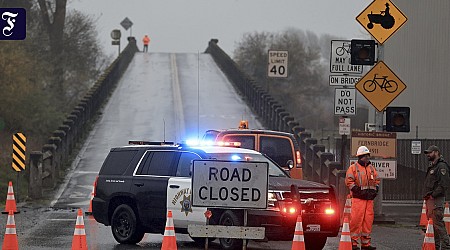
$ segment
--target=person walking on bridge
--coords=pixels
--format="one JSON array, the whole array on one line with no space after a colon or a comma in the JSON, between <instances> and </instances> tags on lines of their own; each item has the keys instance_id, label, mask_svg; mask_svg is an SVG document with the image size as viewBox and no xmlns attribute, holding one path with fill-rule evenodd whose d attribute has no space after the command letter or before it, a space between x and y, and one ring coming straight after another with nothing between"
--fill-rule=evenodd
<instances>
[{"instance_id":1,"label":"person walking on bridge","mask_svg":"<svg viewBox=\"0 0 450 250\"><path fill-rule=\"evenodd\" d=\"M374 217L374 200L378 193L380 181L376 170L372 165L370 161L370 150L365 146L360 146L357 151L356 156L358 157L358 161L351 165L346 172L346 178L345 182L347 186L351 191L352 197L351 217L350 224L350 230L352 245L352 250L359 250L358 243L361 238L361 250L373 250L377 248L371 245L371 234Z\"/></svg>"},{"instance_id":2,"label":"person walking on bridge","mask_svg":"<svg viewBox=\"0 0 450 250\"><path fill-rule=\"evenodd\" d=\"M450 240L443 219L444 215L445 191L450 186L450 182L448 165L440 154L440 150L437 146L433 145L426 150L424 152L430 162L430 166L427 169L424 186L424 200L426 200L426 214L428 218L433 220L435 244L436 249L450 249Z\"/></svg>"},{"instance_id":3,"label":"person walking on bridge","mask_svg":"<svg viewBox=\"0 0 450 250\"><path fill-rule=\"evenodd\" d=\"M142 41L143 41L143 46L144 44L143 48L143 52L148 52L148 46L150 42L150 37L149 39L148 35L145 35Z\"/></svg>"}]
</instances>

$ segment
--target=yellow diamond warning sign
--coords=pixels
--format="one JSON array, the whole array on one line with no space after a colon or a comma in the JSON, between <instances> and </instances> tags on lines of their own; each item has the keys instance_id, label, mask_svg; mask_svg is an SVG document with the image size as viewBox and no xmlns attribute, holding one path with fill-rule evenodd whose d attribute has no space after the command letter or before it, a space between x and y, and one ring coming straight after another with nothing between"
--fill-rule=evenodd
<instances>
[{"instance_id":1,"label":"yellow diamond warning sign","mask_svg":"<svg viewBox=\"0 0 450 250\"><path fill-rule=\"evenodd\" d=\"M374 0L371 4L355 18L381 45L391 36L407 21L407 17L389 0Z\"/></svg>"},{"instance_id":2,"label":"yellow diamond warning sign","mask_svg":"<svg viewBox=\"0 0 450 250\"><path fill-rule=\"evenodd\" d=\"M362 78L358 82L355 87L380 113L407 87L384 62L380 61Z\"/></svg>"}]
</instances>

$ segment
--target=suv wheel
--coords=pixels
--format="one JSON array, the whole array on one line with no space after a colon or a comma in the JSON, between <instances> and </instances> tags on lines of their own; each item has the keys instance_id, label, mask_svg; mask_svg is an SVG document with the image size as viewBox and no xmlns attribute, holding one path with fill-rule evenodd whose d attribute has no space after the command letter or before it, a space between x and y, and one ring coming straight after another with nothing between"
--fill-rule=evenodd
<instances>
[{"instance_id":1,"label":"suv wheel","mask_svg":"<svg viewBox=\"0 0 450 250\"><path fill-rule=\"evenodd\" d=\"M237 215L232 211L228 210L226 210L221 216L219 221L219 225L228 226L242 226L243 224L243 218ZM242 249L243 245L243 240L239 239L227 238L221 238L219 239L221 248L226 250L237 249Z\"/></svg>"},{"instance_id":2,"label":"suv wheel","mask_svg":"<svg viewBox=\"0 0 450 250\"><path fill-rule=\"evenodd\" d=\"M111 227L112 233L116 241L123 244L135 244L141 241L145 233L141 228L138 221L137 221L135 213L133 209L129 205L123 204L117 207L114 211L111 221Z\"/></svg>"}]
</instances>

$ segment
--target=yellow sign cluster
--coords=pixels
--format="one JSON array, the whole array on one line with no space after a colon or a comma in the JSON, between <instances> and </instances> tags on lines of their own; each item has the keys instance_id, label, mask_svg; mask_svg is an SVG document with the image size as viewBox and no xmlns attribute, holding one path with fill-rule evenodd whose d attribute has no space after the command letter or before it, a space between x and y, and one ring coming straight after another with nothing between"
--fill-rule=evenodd
<instances>
[{"instance_id":1,"label":"yellow sign cluster","mask_svg":"<svg viewBox=\"0 0 450 250\"><path fill-rule=\"evenodd\" d=\"M407 87L388 66L384 62L380 60L370 71L355 84L355 88L375 107L377 111L381 112ZM389 0L375 0L355 18L381 45L390 37L407 21L407 17Z\"/></svg>"}]
</instances>

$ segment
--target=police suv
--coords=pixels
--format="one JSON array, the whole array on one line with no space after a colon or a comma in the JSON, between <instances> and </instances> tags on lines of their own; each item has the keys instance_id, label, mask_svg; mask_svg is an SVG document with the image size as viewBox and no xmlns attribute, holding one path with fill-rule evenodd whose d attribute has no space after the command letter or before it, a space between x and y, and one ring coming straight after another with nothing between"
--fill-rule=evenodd
<instances>
[{"instance_id":1,"label":"police suv","mask_svg":"<svg viewBox=\"0 0 450 250\"><path fill-rule=\"evenodd\" d=\"M130 141L130 145L111 149L101 168L95 183L94 196L92 203L93 216L98 222L111 227L113 235L117 242L125 244L134 244L141 241L145 233L164 233L167 211L172 210L175 229L177 233L187 233L188 224L205 225L206 221L204 214L207 208L192 206L191 187L192 161L203 159L267 162L269 175L267 209L248 209L247 226L265 227L266 240L292 240L297 216L301 212L307 249L322 249L326 242L327 237L334 237L338 235L340 218L336 194L333 187L309 181L292 179L276 163L257 151L235 147L203 146L192 146L163 142ZM212 213L209 224L231 226L243 226L243 209L209 208ZM235 249L242 248L243 241L238 239L218 239L221 249ZM301 208L292 200L291 185L298 185ZM194 241L201 243L205 239L193 238Z\"/></svg>"}]
</instances>

